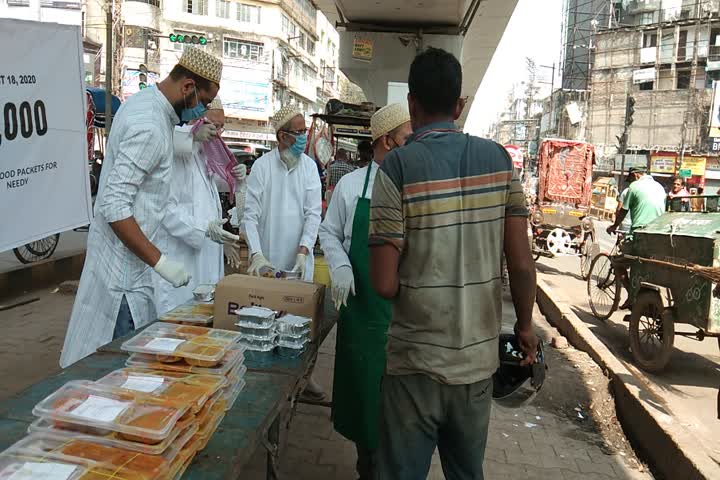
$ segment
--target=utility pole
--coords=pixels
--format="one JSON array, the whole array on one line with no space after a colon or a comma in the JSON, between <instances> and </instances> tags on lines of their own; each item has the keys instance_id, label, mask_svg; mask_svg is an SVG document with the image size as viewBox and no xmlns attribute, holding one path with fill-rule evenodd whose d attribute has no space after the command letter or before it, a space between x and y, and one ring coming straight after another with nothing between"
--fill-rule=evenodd
<instances>
[{"instance_id":1,"label":"utility pole","mask_svg":"<svg viewBox=\"0 0 720 480\"><path fill-rule=\"evenodd\" d=\"M143 28L143 33L144 53L144 60L143 64L147 66L148 62L148 35L147 28Z\"/></svg>"},{"instance_id":2,"label":"utility pole","mask_svg":"<svg viewBox=\"0 0 720 480\"><path fill-rule=\"evenodd\" d=\"M106 139L109 137L112 119L112 90L113 50L112 46L113 36L113 20L114 0L108 0L106 4L106 44L105 49L106 57L105 80L106 94L105 99L106 103L105 107L105 131Z\"/></svg>"}]
</instances>

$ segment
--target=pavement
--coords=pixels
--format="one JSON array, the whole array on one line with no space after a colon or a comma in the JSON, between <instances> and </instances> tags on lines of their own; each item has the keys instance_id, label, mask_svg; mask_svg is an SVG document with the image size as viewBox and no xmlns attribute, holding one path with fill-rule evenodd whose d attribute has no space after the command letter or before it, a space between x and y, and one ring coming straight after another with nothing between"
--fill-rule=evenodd
<instances>
[{"instance_id":1,"label":"pavement","mask_svg":"<svg viewBox=\"0 0 720 480\"><path fill-rule=\"evenodd\" d=\"M611 439L604 436L604 424L611 420L592 416L598 404L612 401L606 385L599 387L598 379L604 379L602 372L585 354L574 349L558 350L546 347L550 367L544 388L530 406L513 410L493 407L485 466L486 480L523 479L533 477L569 480L650 479L650 474L633 459L632 451L611 448L620 444L627 445L627 440L616 436ZM3 335L0 339L0 399L10 396L57 370L57 363L74 295L48 289L34 292L23 298L39 300L2 312ZM282 478L304 479L354 479L355 450L353 444L333 431L329 408L301 404L282 433L283 442L281 468ZM316 369L317 379L331 396L335 345L334 330L321 347ZM248 467L245 479L265 479L265 453L260 449ZM536 312L534 319L540 335L546 340L559 334ZM435 480L444 478L439 458L436 454L428 478ZM505 300L505 327L511 327L513 322L512 304ZM580 405L586 413L585 421L579 421L573 405ZM580 369L578 364L588 364L588 369Z\"/></svg>"},{"instance_id":2,"label":"pavement","mask_svg":"<svg viewBox=\"0 0 720 480\"><path fill-rule=\"evenodd\" d=\"M572 311L632 374L642 384L659 399L656 409L668 418L667 428L683 429L702 446L716 464L720 464L720 433L717 416L717 396L720 383L720 355L717 339L709 338L701 342L694 339L676 335L673 355L664 372L651 374L640 370L634 366L629 346L628 328L623 318L629 311L616 312L607 322L598 321L592 314L587 301L586 283L579 276L579 262L577 258L564 257L553 259L542 258L537 262L539 277L557 292L562 292L563 296L570 299ZM599 224L601 251L610 251L615 239L605 233L606 224ZM678 325L676 330L694 334L694 329L688 325Z\"/></svg>"}]
</instances>

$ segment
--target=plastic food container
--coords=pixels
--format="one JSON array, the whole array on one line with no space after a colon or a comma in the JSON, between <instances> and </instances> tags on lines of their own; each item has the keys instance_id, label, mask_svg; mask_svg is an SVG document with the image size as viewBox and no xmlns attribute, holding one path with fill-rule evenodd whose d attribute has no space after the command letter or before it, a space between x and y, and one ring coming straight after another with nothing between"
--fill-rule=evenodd
<instances>
[{"instance_id":1,"label":"plastic food container","mask_svg":"<svg viewBox=\"0 0 720 480\"><path fill-rule=\"evenodd\" d=\"M180 450L178 446L158 455L152 455L145 453L128 450L87 440L74 439L70 440L48 434L36 433L24 438L14 445L17 450L31 455L78 459L78 461L87 461L96 466L94 470L106 470L117 472L116 478L129 478L150 480L164 477L169 471L172 462L177 456Z\"/></svg>"},{"instance_id":2,"label":"plastic food container","mask_svg":"<svg viewBox=\"0 0 720 480\"><path fill-rule=\"evenodd\" d=\"M170 446L184 445L198 430L198 424L195 418L189 418L185 420L180 420L167 438L160 443L151 445L123 440L117 432L111 432L103 436L91 435L79 432L70 428L66 428L58 427L52 420L41 418L31 424L28 428L28 433L43 433L52 435L66 440L85 440L138 452L146 453L152 455L159 455L166 451Z\"/></svg>"},{"instance_id":3,"label":"plastic food container","mask_svg":"<svg viewBox=\"0 0 720 480\"><path fill-rule=\"evenodd\" d=\"M86 476L92 468L90 462L68 458L55 458L51 456L34 455L17 449L14 446L0 454L0 480L50 479L65 480L78 480Z\"/></svg>"},{"instance_id":4,"label":"plastic food container","mask_svg":"<svg viewBox=\"0 0 720 480\"><path fill-rule=\"evenodd\" d=\"M246 382L244 378L240 378L240 380L235 384L226 388L224 391L225 409L226 412L230 410L233 406L235 402L246 385Z\"/></svg>"},{"instance_id":5,"label":"plastic food container","mask_svg":"<svg viewBox=\"0 0 720 480\"><path fill-rule=\"evenodd\" d=\"M179 324L206 326L212 324L214 317L214 302L201 302L194 300L190 301L177 307L161 316L160 319L163 322L167 322Z\"/></svg>"},{"instance_id":6,"label":"plastic food container","mask_svg":"<svg viewBox=\"0 0 720 480\"><path fill-rule=\"evenodd\" d=\"M250 338L260 340L270 340L276 335L274 325L270 325L267 327L259 327L239 324L238 327L238 331L242 336L244 338Z\"/></svg>"},{"instance_id":7,"label":"plastic food container","mask_svg":"<svg viewBox=\"0 0 720 480\"><path fill-rule=\"evenodd\" d=\"M242 379L243 379L247 371L247 367L244 365L240 365L234 369L230 372L229 372L227 377L228 383L224 389L231 388L238 383Z\"/></svg>"},{"instance_id":8,"label":"plastic food container","mask_svg":"<svg viewBox=\"0 0 720 480\"><path fill-rule=\"evenodd\" d=\"M172 404L165 405L161 402L136 395L86 381L71 381L35 406L33 410L34 415L54 420L56 427L64 427L68 424L82 428L90 426L92 435L110 431L118 432L121 438L125 440L149 444L158 444L168 437L180 418L184 415L188 408Z\"/></svg>"},{"instance_id":9,"label":"plastic food container","mask_svg":"<svg viewBox=\"0 0 720 480\"><path fill-rule=\"evenodd\" d=\"M209 284L201 284L196 287L193 291L193 296L196 301L207 302L212 301L214 297L215 289L215 285Z\"/></svg>"},{"instance_id":10,"label":"plastic food container","mask_svg":"<svg viewBox=\"0 0 720 480\"><path fill-rule=\"evenodd\" d=\"M294 315L288 314L277 319L277 330L280 334L296 336L309 335L310 331L311 319Z\"/></svg>"},{"instance_id":11,"label":"plastic food container","mask_svg":"<svg viewBox=\"0 0 720 480\"><path fill-rule=\"evenodd\" d=\"M244 358L245 347L235 343L219 363L213 367L200 367L189 364L183 360L175 363L168 363L158 362L156 355L136 354L132 354L126 362L127 366L147 369L180 372L214 375L225 376L227 373L238 365L244 363Z\"/></svg>"},{"instance_id":12,"label":"plastic food container","mask_svg":"<svg viewBox=\"0 0 720 480\"><path fill-rule=\"evenodd\" d=\"M282 335L279 335L277 342L278 346L284 347L292 349L303 349L310 340L306 337L298 337Z\"/></svg>"},{"instance_id":13,"label":"plastic food container","mask_svg":"<svg viewBox=\"0 0 720 480\"><path fill-rule=\"evenodd\" d=\"M241 338L240 344L245 347L249 351L262 352L266 352L270 351L275 347L276 335L268 339L259 340L250 338Z\"/></svg>"},{"instance_id":14,"label":"plastic food container","mask_svg":"<svg viewBox=\"0 0 720 480\"><path fill-rule=\"evenodd\" d=\"M151 370L127 368L114 371L97 381L96 384L129 391L171 404L188 405L192 413L197 413L211 396L230 382L226 379L216 375L206 375L176 372L164 372L160 370Z\"/></svg>"},{"instance_id":15,"label":"plastic food container","mask_svg":"<svg viewBox=\"0 0 720 480\"><path fill-rule=\"evenodd\" d=\"M261 328L268 328L273 325L275 322L276 313L270 309L262 307L244 307L236 311L238 319L237 325L242 326L247 326Z\"/></svg>"},{"instance_id":16,"label":"plastic food container","mask_svg":"<svg viewBox=\"0 0 720 480\"><path fill-rule=\"evenodd\" d=\"M239 333L193 326L178 325L166 323L155 323L135 336L123 343L121 348L126 351L137 353L154 354L159 362L173 363L184 359L189 365L204 367L212 367L217 365L230 348L230 346L240 338Z\"/></svg>"},{"instance_id":17,"label":"plastic food container","mask_svg":"<svg viewBox=\"0 0 720 480\"><path fill-rule=\"evenodd\" d=\"M279 272L279 274L278 278L280 278L288 280L299 280L303 277L301 277L301 273L298 271L289 271L283 270Z\"/></svg>"},{"instance_id":18,"label":"plastic food container","mask_svg":"<svg viewBox=\"0 0 720 480\"><path fill-rule=\"evenodd\" d=\"M182 448L176 459L170 467L170 471L167 477L173 480L179 480L192 461L199 448L201 443L201 440L196 433Z\"/></svg>"}]
</instances>

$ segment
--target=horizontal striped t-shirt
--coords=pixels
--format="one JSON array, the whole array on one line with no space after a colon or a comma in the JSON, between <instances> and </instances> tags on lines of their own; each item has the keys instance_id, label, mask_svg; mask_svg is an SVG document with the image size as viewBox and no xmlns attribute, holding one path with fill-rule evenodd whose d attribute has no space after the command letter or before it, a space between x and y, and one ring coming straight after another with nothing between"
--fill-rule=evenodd
<instances>
[{"instance_id":1,"label":"horizontal striped t-shirt","mask_svg":"<svg viewBox=\"0 0 720 480\"><path fill-rule=\"evenodd\" d=\"M413 134L404 147L394 150L385 158L376 177L371 204L370 245L390 243L401 251L399 270L400 290L393 302L393 314L388 337L386 373L393 375L422 373L444 384L470 384L489 378L498 367L498 337L501 325L502 293L501 270L504 236L504 221L507 216L527 216L528 212L520 183L504 148L494 142L463 134L451 123L439 123L420 129Z\"/></svg>"}]
</instances>

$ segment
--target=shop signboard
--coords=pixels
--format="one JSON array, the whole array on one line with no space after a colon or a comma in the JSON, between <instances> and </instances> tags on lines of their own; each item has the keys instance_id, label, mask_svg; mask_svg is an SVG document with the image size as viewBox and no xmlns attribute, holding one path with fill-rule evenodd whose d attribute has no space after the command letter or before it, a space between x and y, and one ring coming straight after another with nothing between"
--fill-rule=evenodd
<instances>
[{"instance_id":1,"label":"shop signboard","mask_svg":"<svg viewBox=\"0 0 720 480\"><path fill-rule=\"evenodd\" d=\"M665 174L669 174L671 175L675 173L675 167L677 155L673 153L657 153L651 155L650 168L650 173Z\"/></svg>"},{"instance_id":2,"label":"shop signboard","mask_svg":"<svg viewBox=\"0 0 720 480\"><path fill-rule=\"evenodd\" d=\"M688 168L684 169L685 168L681 168L679 171L679 176L682 178L688 178L692 177L692 170Z\"/></svg>"},{"instance_id":3,"label":"shop signboard","mask_svg":"<svg viewBox=\"0 0 720 480\"><path fill-rule=\"evenodd\" d=\"M706 157L684 157L681 163L681 170L690 170L692 176L705 176Z\"/></svg>"},{"instance_id":4,"label":"shop signboard","mask_svg":"<svg viewBox=\"0 0 720 480\"><path fill-rule=\"evenodd\" d=\"M371 61L373 57L373 41L369 39L362 39L356 38L353 40L353 44L352 57L355 59L367 61Z\"/></svg>"},{"instance_id":5,"label":"shop signboard","mask_svg":"<svg viewBox=\"0 0 720 480\"><path fill-rule=\"evenodd\" d=\"M714 80L713 85L713 99L709 114L709 125L708 146L710 151L715 152L720 152L720 82Z\"/></svg>"}]
</instances>

